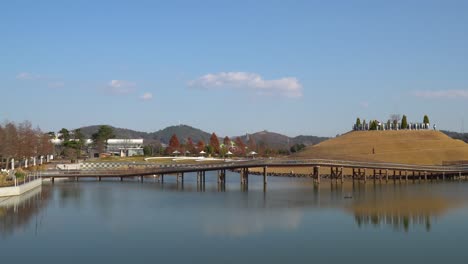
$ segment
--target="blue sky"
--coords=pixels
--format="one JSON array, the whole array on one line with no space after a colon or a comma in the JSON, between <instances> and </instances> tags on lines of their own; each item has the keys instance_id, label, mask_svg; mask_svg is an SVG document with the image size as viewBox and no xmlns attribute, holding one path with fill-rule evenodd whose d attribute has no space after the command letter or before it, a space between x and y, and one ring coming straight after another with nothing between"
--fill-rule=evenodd
<instances>
[{"instance_id":1,"label":"blue sky","mask_svg":"<svg viewBox=\"0 0 468 264\"><path fill-rule=\"evenodd\" d=\"M441 129L461 131L462 119L468 125L468 1L237 1L5 1L0 4L0 120L22 121L28 120L48 131L103 123L143 131L153 131L182 122L222 136L231 136L265 130L278 132L292 136L303 134L310 135L332 136L348 131L356 118L387 120L392 113L406 114L411 121L421 121L425 113Z\"/></svg>"}]
</instances>

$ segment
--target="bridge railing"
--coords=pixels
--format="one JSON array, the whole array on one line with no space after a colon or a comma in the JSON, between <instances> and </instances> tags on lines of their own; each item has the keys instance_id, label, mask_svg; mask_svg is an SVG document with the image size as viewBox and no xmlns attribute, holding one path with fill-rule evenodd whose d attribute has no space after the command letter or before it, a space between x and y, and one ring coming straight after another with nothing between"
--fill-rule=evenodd
<instances>
[{"instance_id":1,"label":"bridge railing","mask_svg":"<svg viewBox=\"0 0 468 264\"><path fill-rule=\"evenodd\" d=\"M135 175L141 174L146 175L150 174L169 173L186 172L200 170L232 169L249 167L288 166L316 166L335 167L339 166L351 168L385 169L396 170L426 171L433 172L451 172L468 171L468 166L464 165L450 166L439 166L417 165L400 164L396 163L368 162L316 159L279 160L261 159L247 161L224 163L200 164L163 164L160 166L152 166L139 168L136 166L123 169L77 170L56 171L38 172L43 177L61 175L73 177L73 176L100 175L104 176Z\"/></svg>"}]
</instances>

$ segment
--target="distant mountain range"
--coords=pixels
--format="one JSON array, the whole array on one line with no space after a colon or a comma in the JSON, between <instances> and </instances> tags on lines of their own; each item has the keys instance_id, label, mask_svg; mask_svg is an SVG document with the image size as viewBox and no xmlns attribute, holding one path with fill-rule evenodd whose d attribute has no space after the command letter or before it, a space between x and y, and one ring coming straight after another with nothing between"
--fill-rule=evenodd
<instances>
[{"instance_id":1,"label":"distant mountain range","mask_svg":"<svg viewBox=\"0 0 468 264\"><path fill-rule=\"evenodd\" d=\"M113 130L117 138L140 138L144 139L146 143L153 142L159 142L164 144L168 144L170 139L173 134L176 134L180 142L182 143L190 137L194 143L195 143L201 140L208 144L211 134L202 130L186 125L180 125L178 126L170 126L158 131L149 133L122 128L119 128L110 126ZM314 145L328 139L327 137L305 136L290 137L277 133L266 131L264 131L239 136L246 144L250 138L253 138L257 145L263 144L274 149L288 149L295 144ZM80 128L85 137L90 138L93 133L96 133L101 125L94 125ZM236 137L236 136L230 137L233 141ZM222 142L222 138L220 136L220 142Z\"/></svg>"},{"instance_id":2,"label":"distant mountain range","mask_svg":"<svg viewBox=\"0 0 468 264\"><path fill-rule=\"evenodd\" d=\"M117 138L141 138L145 140L145 144L156 142L159 142L163 144L168 144L170 139L173 134L176 134L182 144L190 137L193 141L195 143L201 140L208 144L211 133L186 125L180 125L178 126L170 126L158 131L149 133L122 128L113 127L111 126ZM250 137L253 138L257 145L264 144L270 148L277 149L287 149L296 144L303 144L307 146L315 145L330 138L326 137L308 136L302 135L295 137L290 137L278 133L266 131L261 131L256 133L241 135L240 137L246 145ZM468 143L468 133L460 133L442 130L443 133L455 139L459 139ZM94 125L80 128L85 137L90 138L93 133L97 132L101 125ZM236 137L236 136L230 137L233 141ZM220 142L222 142L222 137L220 137Z\"/></svg>"}]
</instances>

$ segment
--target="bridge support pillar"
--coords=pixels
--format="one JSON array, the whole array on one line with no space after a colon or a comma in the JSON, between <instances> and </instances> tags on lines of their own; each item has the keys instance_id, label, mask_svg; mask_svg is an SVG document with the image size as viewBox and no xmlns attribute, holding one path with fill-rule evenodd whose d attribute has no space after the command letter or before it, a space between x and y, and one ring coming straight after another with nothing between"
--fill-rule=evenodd
<instances>
[{"instance_id":1,"label":"bridge support pillar","mask_svg":"<svg viewBox=\"0 0 468 264\"><path fill-rule=\"evenodd\" d=\"M122 182L123 181L123 177L120 177L120 181Z\"/></svg>"},{"instance_id":2,"label":"bridge support pillar","mask_svg":"<svg viewBox=\"0 0 468 264\"><path fill-rule=\"evenodd\" d=\"M100 175L98 178L98 181L101 181L102 179L102 177Z\"/></svg>"},{"instance_id":3,"label":"bridge support pillar","mask_svg":"<svg viewBox=\"0 0 468 264\"><path fill-rule=\"evenodd\" d=\"M54 183L55 179L55 177L51 177L51 182Z\"/></svg>"},{"instance_id":4,"label":"bridge support pillar","mask_svg":"<svg viewBox=\"0 0 468 264\"><path fill-rule=\"evenodd\" d=\"M140 181L142 184L144 180L144 176L140 176Z\"/></svg>"},{"instance_id":5,"label":"bridge support pillar","mask_svg":"<svg viewBox=\"0 0 468 264\"><path fill-rule=\"evenodd\" d=\"M263 182L265 186L267 183L267 166L264 166L263 169Z\"/></svg>"},{"instance_id":6,"label":"bridge support pillar","mask_svg":"<svg viewBox=\"0 0 468 264\"><path fill-rule=\"evenodd\" d=\"M342 183L343 181L343 168L341 167L330 167L331 171L330 175L330 179L332 182L334 178L335 180L335 182L338 183L338 179L340 178Z\"/></svg>"},{"instance_id":7,"label":"bridge support pillar","mask_svg":"<svg viewBox=\"0 0 468 264\"><path fill-rule=\"evenodd\" d=\"M320 184L320 179L321 181L320 176L321 178L320 173L320 166L314 166L313 169L313 175L314 181L318 184Z\"/></svg>"},{"instance_id":8,"label":"bridge support pillar","mask_svg":"<svg viewBox=\"0 0 468 264\"><path fill-rule=\"evenodd\" d=\"M385 179L387 183L388 181L388 169L386 169L385 172Z\"/></svg>"},{"instance_id":9,"label":"bridge support pillar","mask_svg":"<svg viewBox=\"0 0 468 264\"><path fill-rule=\"evenodd\" d=\"M426 171L424 171L424 180L427 181L428 180L428 176Z\"/></svg>"},{"instance_id":10,"label":"bridge support pillar","mask_svg":"<svg viewBox=\"0 0 468 264\"><path fill-rule=\"evenodd\" d=\"M160 180L162 184L164 181L164 174L160 174Z\"/></svg>"},{"instance_id":11,"label":"bridge support pillar","mask_svg":"<svg viewBox=\"0 0 468 264\"><path fill-rule=\"evenodd\" d=\"M342 166L340 169L339 175L340 174L341 183L345 182L344 181L343 168Z\"/></svg>"},{"instance_id":12,"label":"bridge support pillar","mask_svg":"<svg viewBox=\"0 0 468 264\"><path fill-rule=\"evenodd\" d=\"M248 184L249 169L247 168L242 168L241 171L241 184Z\"/></svg>"},{"instance_id":13,"label":"bridge support pillar","mask_svg":"<svg viewBox=\"0 0 468 264\"><path fill-rule=\"evenodd\" d=\"M445 172L442 172L442 180L445 181Z\"/></svg>"},{"instance_id":14,"label":"bridge support pillar","mask_svg":"<svg viewBox=\"0 0 468 264\"><path fill-rule=\"evenodd\" d=\"M224 170L219 170L218 173L218 183L224 183L225 181L226 171Z\"/></svg>"}]
</instances>

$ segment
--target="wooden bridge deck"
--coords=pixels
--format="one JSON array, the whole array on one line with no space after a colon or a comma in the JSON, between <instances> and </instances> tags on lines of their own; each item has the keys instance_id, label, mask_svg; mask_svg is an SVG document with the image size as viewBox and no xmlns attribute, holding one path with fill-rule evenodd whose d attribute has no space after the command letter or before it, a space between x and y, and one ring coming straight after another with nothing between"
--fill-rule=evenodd
<instances>
[{"instance_id":1,"label":"wooden bridge deck","mask_svg":"<svg viewBox=\"0 0 468 264\"><path fill-rule=\"evenodd\" d=\"M204 175L206 171L221 171L218 174L218 180L224 182L225 170L237 170L241 172L241 181L248 182L249 168L263 168L264 181L266 184L267 168L278 167L311 167L311 176L319 182L321 175L326 174L333 178L343 180L343 168L352 169L354 178L367 180L367 175L373 173L374 179L378 177L388 179L388 177L405 177L405 179L417 177L421 178L421 175L427 179L428 175L446 177L468 175L468 165L434 166L427 166L387 163L365 162L330 160L263 160L257 160L230 162L215 164L186 164L162 165L143 163L122 163L132 166L128 169L74 170L58 170L41 172L36 175L46 178L66 178L73 177L77 178L95 177L99 179L113 177L122 179L126 177L140 177L143 181L143 176L156 175L173 174L182 175L182 181L184 173L197 172L197 178L204 182ZM326 168L330 168L330 173L323 173ZM393 172L391 176L388 171Z\"/></svg>"}]
</instances>

